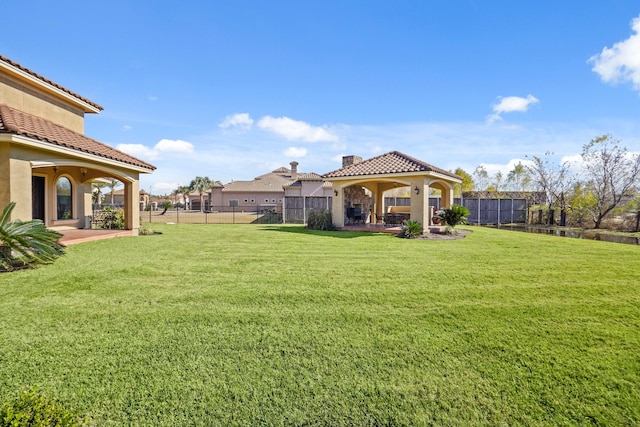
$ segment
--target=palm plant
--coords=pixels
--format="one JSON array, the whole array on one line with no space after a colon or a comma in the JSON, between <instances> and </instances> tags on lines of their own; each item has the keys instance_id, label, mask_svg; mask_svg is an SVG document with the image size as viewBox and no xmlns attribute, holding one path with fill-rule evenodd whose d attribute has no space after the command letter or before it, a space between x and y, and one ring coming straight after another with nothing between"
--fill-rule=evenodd
<instances>
[{"instance_id":1,"label":"palm plant","mask_svg":"<svg viewBox=\"0 0 640 427\"><path fill-rule=\"evenodd\" d=\"M466 207L458 205L453 204L450 208L440 209L434 216L434 218L447 225L447 232L452 233L456 225L463 224L467 224L467 220L466 216L470 213Z\"/></svg>"},{"instance_id":2,"label":"palm plant","mask_svg":"<svg viewBox=\"0 0 640 427\"><path fill-rule=\"evenodd\" d=\"M9 221L11 213L15 207L15 202L11 202L4 209L0 217L0 270L9 271L15 268L33 265L50 263L64 254L64 245L57 243L62 234L49 229L39 220L23 221L18 220Z\"/></svg>"},{"instance_id":3,"label":"palm plant","mask_svg":"<svg viewBox=\"0 0 640 427\"><path fill-rule=\"evenodd\" d=\"M413 239L422 236L424 232L422 225L418 221L408 220L404 220L400 233L396 236L403 238Z\"/></svg>"}]
</instances>

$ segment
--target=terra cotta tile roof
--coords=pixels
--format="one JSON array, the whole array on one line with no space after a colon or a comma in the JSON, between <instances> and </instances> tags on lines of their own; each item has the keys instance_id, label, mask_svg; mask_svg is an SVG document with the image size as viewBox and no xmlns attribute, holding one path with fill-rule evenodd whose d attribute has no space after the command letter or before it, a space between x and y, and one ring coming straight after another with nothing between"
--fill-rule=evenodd
<instances>
[{"instance_id":1,"label":"terra cotta tile roof","mask_svg":"<svg viewBox=\"0 0 640 427\"><path fill-rule=\"evenodd\" d=\"M124 163L149 170L155 170L156 167L112 147L90 138L47 120L10 107L5 104L0 104L0 133L8 133L25 136L55 145L64 147L81 152Z\"/></svg>"},{"instance_id":2,"label":"terra cotta tile roof","mask_svg":"<svg viewBox=\"0 0 640 427\"><path fill-rule=\"evenodd\" d=\"M355 164L349 165L337 170L324 174L323 178L334 178L394 174L421 172L433 172L457 179L461 179L460 177L452 173L419 160L397 151L392 151Z\"/></svg>"},{"instance_id":3,"label":"terra cotta tile roof","mask_svg":"<svg viewBox=\"0 0 640 427\"><path fill-rule=\"evenodd\" d=\"M33 71L29 69L10 59L0 55L0 61L4 62L9 65L26 73L76 98L100 110L103 110L103 107L96 103L88 99L83 97L72 91L56 83Z\"/></svg>"}]
</instances>

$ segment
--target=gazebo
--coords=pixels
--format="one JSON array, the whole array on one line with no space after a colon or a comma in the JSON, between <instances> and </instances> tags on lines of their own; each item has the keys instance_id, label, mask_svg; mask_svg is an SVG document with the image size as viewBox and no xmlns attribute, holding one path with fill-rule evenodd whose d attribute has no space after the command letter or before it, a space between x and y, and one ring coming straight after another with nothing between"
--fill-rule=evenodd
<instances>
[{"instance_id":1,"label":"gazebo","mask_svg":"<svg viewBox=\"0 0 640 427\"><path fill-rule=\"evenodd\" d=\"M462 177L419 160L397 151L393 151L365 160L358 156L344 156L342 168L323 175L324 179L332 183L334 192L332 208L333 222L339 226L346 224L350 201L351 188L361 189L365 188L372 194L368 206L364 206L365 216L370 223L381 223L387 212L384 203L383 192L402 186L409 188L410 198L410 206L407 213L410 220L419 222L425 227L432 225L433 210L429 201L429 197L433 189L440 191L441 199L441 207L449 207L453 201L453 185L462 183Z\"/></svg>"}]
</instances>

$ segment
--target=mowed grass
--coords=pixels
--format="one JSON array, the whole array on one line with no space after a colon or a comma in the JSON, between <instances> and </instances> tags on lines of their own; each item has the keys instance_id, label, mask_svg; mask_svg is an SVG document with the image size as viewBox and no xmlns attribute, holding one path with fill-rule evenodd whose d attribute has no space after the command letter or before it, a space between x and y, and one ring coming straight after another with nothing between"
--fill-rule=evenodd
<instances>
[{"instance_id":1,"label":"mowed grass","mask_svg":"<svg viewBox=\"0 0 640 427\"><path fill-rule=\"evenodd\" d=\"M391 235L356 232L316 232L293 226L206 225L153 225L162 235L112 239L70 246L67 255L52 265L35 270L0 275L0 401L6 401L32 386L89 416L94 425L509 425L638 425L640 421L640 247L480 228L461 241L401 240Z\"/></svg>"}]
</instances>

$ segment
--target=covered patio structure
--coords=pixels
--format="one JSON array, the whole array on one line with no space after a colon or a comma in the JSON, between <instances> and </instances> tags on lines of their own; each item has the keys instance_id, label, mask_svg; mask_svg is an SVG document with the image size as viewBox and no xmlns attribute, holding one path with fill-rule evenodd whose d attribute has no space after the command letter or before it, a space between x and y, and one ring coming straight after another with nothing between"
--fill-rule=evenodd
<instances>
[{"instance_id":1,"label":"covered patio structure","mask_svg":"<svg viewBox=\"0 0 640 427\"><path fill-rule=\"evenodd\" d=\"M388 207L384 205L384 192L399 187L407 187L410 195L410 206L405 208L406 212L402 212L407 219L419 222L425 229L432 224L433 208L430 204L429 197L433 190L439 190L441 199L441 207L450 207L453 201L454 185L462 183L462 178L455 174L436 167L397 151L393 151L364 161L359 156L344 156L342 168L323 175L324 179L332 183L334 191L332 214L334 224L341 227L351 222L351 211L354 207L353 199L354 189L367 189L370 195L359 199L355 209L360 209L364 222L371 224L386 224L390 217L397 214L389 211Z\"/></svg>"}]
</instances>

